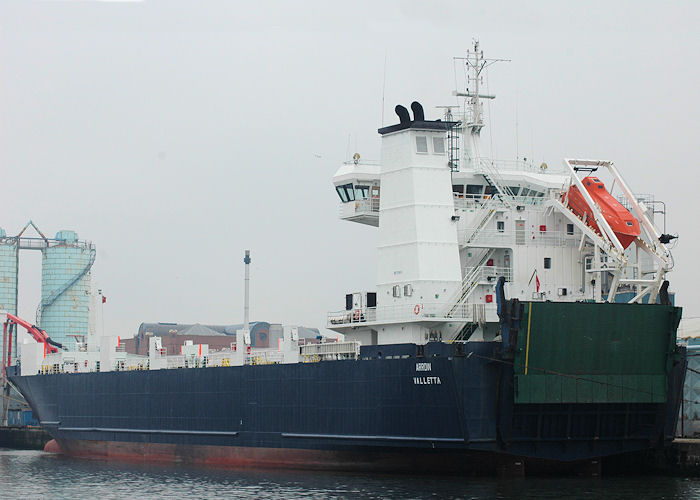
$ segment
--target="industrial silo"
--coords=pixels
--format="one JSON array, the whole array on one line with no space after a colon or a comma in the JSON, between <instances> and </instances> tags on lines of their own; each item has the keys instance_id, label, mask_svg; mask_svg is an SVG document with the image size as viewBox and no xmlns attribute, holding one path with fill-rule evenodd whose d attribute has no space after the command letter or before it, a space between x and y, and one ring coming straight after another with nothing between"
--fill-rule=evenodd
<instances>
[{"instance_id":1,"label":"industrial silo","mask_svg":"<svg viewBox=\"0 0 700 500\"><path fill-rule=\"evenodd\" d=\"M16 238L8 238L4 229L0 228L0 309L13 314L17 314L17 293L18 247ZM14 360L16 352L16 333L14 333L12 343L12 356ZM0 342L1 352L5 354L5 347L3 343L3 339L0 335Z\"/></svg>"},{"instance_id":2,"label":"industrial silo","mask_svg":"<svg viewBox=\"0 0 700 500\"><path fill-rule=\"evenodd\" d=\"M63 230L56 234L55 241L42 251L42 299L37 312L37 321L40 326L51 338L69 348L75 344L76 336L82 336L86 340L88 329L91 278L90 271L95 258L95 249L91 243L78 240L77 232Z\"/></svg>"}]
</instances>

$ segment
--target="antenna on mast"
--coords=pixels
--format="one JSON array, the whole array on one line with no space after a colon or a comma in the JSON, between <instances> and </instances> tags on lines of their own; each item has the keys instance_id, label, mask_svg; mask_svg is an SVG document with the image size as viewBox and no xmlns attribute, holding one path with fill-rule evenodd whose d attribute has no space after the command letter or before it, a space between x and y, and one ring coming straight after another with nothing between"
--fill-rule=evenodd
<instances>
[{"instance_id":1,"label":"antenna on mast","mask_svg":"<svg viewBox=\"0 0 700 500\"><path fill-rule=\"evenodd\" d=\"M468 51L466 57L454 57L455 60L464 61L467 71L467 87L466 92L453 91L453 95L460 97L465 97L469 98L470 110L470 116L467 125L471 130L472 134L479 134L484 125L483 120L483 107L480 99L495 99L495 95L480 94L480 87L483 82L482 72L487 68L497 62L510 62L510 59L487 59L483 57L483 52L480 48L478 40L474 40L474 44L473 51Z\"/></svg>"},{"instance_id":2,"label":"antenna on mast","mask_svg":"<svg viewBox=\"0 0 700 500\"><path fill-rule=\"evenodd\" d=\"M386 77L387 57L388 53L388 49L385 49L384 67L383 76L382 96L381 107L381 124L383 128L385 124L384 120L385 102L385 97Z\"/></svg>"},{"instance_id":3,"label":"antenna on mast","mask_svg":"<svg viewBox=\"0 0 700 500\"><path fill-rule=\"evenodd\" d=\"M484 125L482 99L494 99L495 95L482 94L480 88L483 83L483 71L493 64L502 61L509 62L509 59L485 59L478 40L474 40L473 50L467 52L467 57L455 57L454 60L464 62L466 70L466 92L454 91L452 95L468 98L468 106L465 102L465 123L464 128L469 130L469 134L464 133L464 144L465 156L475 168L481 161L480 132Z\"/></svg>"},{"instance_id":4,"label":"antenna on mast","mask_svg":"<svg viewBox=\"0 0 700 500\"><path fill-rule=\"evenodd\" d=\"M518 96L516 90L515 101L515 135L516 157L516 161L519 161L519 134L518 111Z\"/></svg>"}]
</instances>

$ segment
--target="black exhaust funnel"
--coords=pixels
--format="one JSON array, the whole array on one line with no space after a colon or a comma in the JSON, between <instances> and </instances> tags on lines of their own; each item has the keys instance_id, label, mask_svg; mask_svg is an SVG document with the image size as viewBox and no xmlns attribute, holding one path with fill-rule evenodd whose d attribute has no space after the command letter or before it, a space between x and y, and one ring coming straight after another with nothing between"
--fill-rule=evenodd
<instances>
[{"instance_id":1,"label":"black exhaust funnel","mask_svg":"<svg viewBox=\"0 0 700 500\"><path fill-rule=\"evenodd\" d=\"M397 105L395 108L395 111L399 118L401 124L409 124L411 121L408 109L401 105Z\"/></svg>"},{"instance_id":2,"label":"black exhaust funnel","mask_svg":"<svg viewBox=\"0 0 700 500\"><path fill-rule=\"evenodd\" d=\"M414 121L425 121L424 109L420 103L416 101L415 101L411 103L411 108L413 112L414 116Z\"/></svg>"}]
</instances>

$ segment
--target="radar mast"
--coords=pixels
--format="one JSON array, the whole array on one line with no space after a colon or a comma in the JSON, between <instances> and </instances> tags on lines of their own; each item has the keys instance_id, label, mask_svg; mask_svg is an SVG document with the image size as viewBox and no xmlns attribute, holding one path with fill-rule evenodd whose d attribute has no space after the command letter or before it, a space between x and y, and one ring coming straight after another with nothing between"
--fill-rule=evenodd
<instances>
[{"instance_id":1,"label":"radar mast","mask_svg":"<svg viewBox=\"0 0 700 500\"><path fill-rule=\"evenodd\" d=\"M497 62L509 62L509 59L490 59L484 58L483 50L480 49L479 40L474 40L473 50L468 51L466 57L454 57L455 61L464 62L466 69L466 92L454 91L452 95L468 98L468 106L465 110L466 118L465 122L469 132L468 137L465 133L465 152L468 158L474 163L480 158L480 146L479 142L480 132L484 125L483 118L483 108L482 99L495 99L495 95L482 94L479 89L483 83L483 77L482 72L487 68Z\"/></svg>"}]
</instances>

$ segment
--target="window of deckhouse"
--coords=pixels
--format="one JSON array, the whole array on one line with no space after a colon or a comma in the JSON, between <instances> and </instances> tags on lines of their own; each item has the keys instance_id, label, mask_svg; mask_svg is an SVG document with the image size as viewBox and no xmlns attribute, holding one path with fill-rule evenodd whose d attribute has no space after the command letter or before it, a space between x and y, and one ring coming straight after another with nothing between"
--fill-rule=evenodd
<instances>
[{"instance_id":1,"label":"window of deckhouse","mask_svg":"<svg viewBox=\"0 0 700 500\"><path fill-rule=\"evenodd\" d=\"M338 186L337 185L336 190L342 202L345 203L349 201L344 186Z\"/></svg>"},{"instance_id":2,"label":"window of deckhouse","mask_svg":"<svg viewBox=\"0 0 700 500\"><path fill-rule=\"evenodd\" d=\"M444 138L442 137L433 137L433 153L436 154L444 154L445 152L445 147Z\"/></svg>"},{"instance_id":3,"label":"window of deckhouse","mask_svg":"<svg viewBox=\"0 0 700 500\"><path fill-rule=\"evenodd\" d=\"M466 187L466 194L471 195L481 195L482 192L484 187L483 185L474 185L468 184Z\"/></svg>"},{"instance_id":4,"label":"window of deckhouse","mask_svg":"<svg viewBox=\"0 0 700 500\"><path fill-rule=\"evenodd\" d=\"M416 136L416 149L417 153L428 153L427 138L426 136Z\"/></svg>"},{"instance_id":5,"label":"window of deckhouse","mask_svg":"<svg viewBox=\"0 0 700 500\"><path fill-rule=\"evenodd\" d=\"M357 199L367 199L369 195L369 186L364 186L359 185L355 186L355 194Z\"/></svg>"},{"instance_id":6,"label":"window of deckhouse","mask_svg":"<svg viewBox=\"0 0 700 500\"><path fill-rule=\"evenodd\" d=\"M347 184L336 187L336 190L343 203L347 203L347 202L355 200L355 193L352 184Z\"/></svg>"},{"instance_id":7,"label":"window of deckhouse","mask_svg":"<svg viewBox=\"0 0 700 500\"><path fill-rule=\"evenodd\" d=\"M354 190L352 184L347 184L342 187L344 187L348 197L349 201L354 201L355 199L355 195Z\"/></svg>"}]
</instances>

